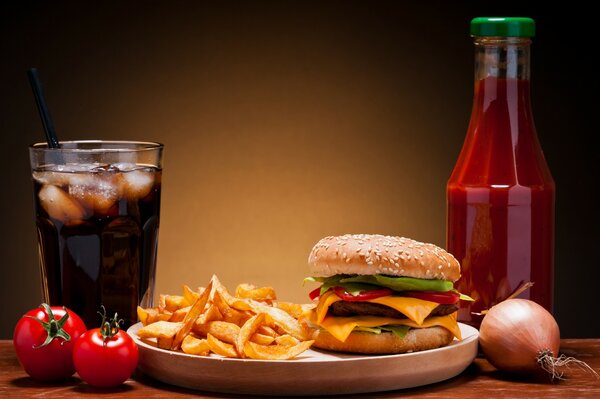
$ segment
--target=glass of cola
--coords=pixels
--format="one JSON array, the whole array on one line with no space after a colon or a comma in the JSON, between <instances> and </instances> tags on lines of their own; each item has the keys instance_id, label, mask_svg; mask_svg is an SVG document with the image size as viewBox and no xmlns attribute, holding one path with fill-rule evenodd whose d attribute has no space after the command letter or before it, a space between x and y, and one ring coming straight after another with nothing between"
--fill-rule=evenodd
<instances>
[{"instance_id":1,"label":"glass of cola","mask_svg":"<svg viewBox=\"0 0 600 399\"><path fill-rule=\"evenodd\" d=\"M117 313L124 321L123 329L137 321L137 306L153 307L159 223L163 144L150 142L110 141L70 141L60 143L60 148L49 148L46 143L32 144L29 149L34 191L34 198L43 299L48 304L66 306L81 316L89 328L99 325L101 319L97 312L104 306L109 314Z\"/></svg>"}]
</instances>

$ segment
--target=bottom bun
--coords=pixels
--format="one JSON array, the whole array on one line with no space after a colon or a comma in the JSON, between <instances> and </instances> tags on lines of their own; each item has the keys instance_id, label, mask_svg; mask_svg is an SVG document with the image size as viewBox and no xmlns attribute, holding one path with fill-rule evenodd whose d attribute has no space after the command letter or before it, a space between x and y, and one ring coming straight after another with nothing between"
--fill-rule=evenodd
<instances>
[{"instance_id":1,"label":"bottom bun","mask_svg":"<svg viewBox=\"0 0 600 399\"><path fill-rule=\"evenodd\" d=\"M313 347L331 351L355 353L370 354L391 354L398 353L413 352L442 347L448 345L454 338L452 332L442 327L437 326L426 328L413 328L409 330L405 337L401 338L391 332L383 332L379 334L364 332L352 332L348 337L345 342L341 342L325 330L321 329L313 345Z\"/></svg>"}]
</instances>

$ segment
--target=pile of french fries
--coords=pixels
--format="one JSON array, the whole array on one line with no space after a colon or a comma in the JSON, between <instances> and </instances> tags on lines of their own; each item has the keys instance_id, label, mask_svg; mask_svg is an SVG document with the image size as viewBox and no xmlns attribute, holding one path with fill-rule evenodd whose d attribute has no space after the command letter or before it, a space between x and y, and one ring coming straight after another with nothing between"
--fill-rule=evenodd
<instances>
[{"instance_id":1,"label":"pile of french fries","mask_svg":"<svg viewBox=\"0 0 600 399\"><path fill-rule=\"evenodd\" d=\"M138 317L144 326L138 330L138 337L143 340L156 340L157 347L196 355L205 356L212 354L233 358L246 358L268 360L284 360L293 358L305 351L312 345L313 331L306 325L297 320L311 306L277 301L275 291L270 287L256 287L249 284L241 284L237 286L235 296L231 295L214 274L206 287L194 291L184 284L183 295L160 295L159 306L154 308L138 308Z\"/></svg>"}]
</instances>

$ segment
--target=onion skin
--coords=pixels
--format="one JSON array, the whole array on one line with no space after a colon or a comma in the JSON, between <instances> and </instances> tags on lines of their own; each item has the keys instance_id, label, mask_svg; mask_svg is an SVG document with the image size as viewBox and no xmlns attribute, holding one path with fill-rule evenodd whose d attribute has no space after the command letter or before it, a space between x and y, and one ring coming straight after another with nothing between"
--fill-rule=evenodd
<instances>
[{"instance_id":1,"label":"onion skin","mask_svg":"<svg viewBox=\"0 0 600 399\"><path fill-rule=\"evenodd\" d=\"M560 343L560 333L558 325L552 315L541 306L532 301L524 299L508 299L492 307L487 313L481 323L479 342L482 350L489 362L498 369L513 374L539 374L544 372L537 360L545 355L550 355L553 359L558 355Z\"/></svg>"}]
</instances>

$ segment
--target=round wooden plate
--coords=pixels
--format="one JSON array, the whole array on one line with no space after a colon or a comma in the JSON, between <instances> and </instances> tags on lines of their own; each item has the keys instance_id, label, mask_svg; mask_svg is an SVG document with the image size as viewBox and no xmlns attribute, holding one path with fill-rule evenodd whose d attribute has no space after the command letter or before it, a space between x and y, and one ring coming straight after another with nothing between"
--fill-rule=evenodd
<instances>
[{"instance_id":1,"label":"round wooden plate","mask_svg":"<svg viewBox=\"0 0 600 399\"><path fill-rule=\"evenodd\" d=\"M460 342L456 340L446 347L407 354L368 356L336 353L314 350L308 350L295 359L274 361L224 358L216 356L203 357L160 349L137 337L141 322L129 327L128 332L138 344L140 358L138 367L143 373L168 384L199 390L226 393L272 395L319 395L360 393L386 391L414 387L442 381L460 374L476 357L478 345L478 332L475 328L459 323L463 338Z\"/></svg>"}]
</instances>

